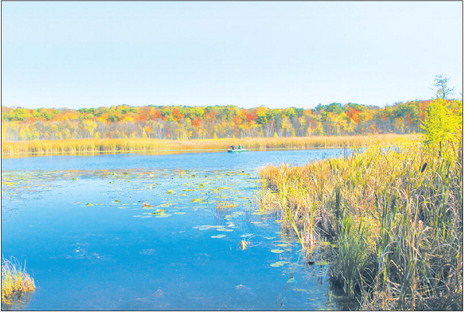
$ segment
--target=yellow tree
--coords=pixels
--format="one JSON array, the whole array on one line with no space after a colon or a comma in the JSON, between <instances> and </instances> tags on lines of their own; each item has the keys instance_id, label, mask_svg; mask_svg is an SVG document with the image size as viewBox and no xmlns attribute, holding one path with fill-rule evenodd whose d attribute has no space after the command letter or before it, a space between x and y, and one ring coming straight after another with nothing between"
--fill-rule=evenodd
<instances>
[{"instance_id":1,"label":"yellow tree","mask_svg":"<svg viewBox=\"0 0 465 312\"><path fill-rule=\"evenodd\" d=\"M425 120L422 125L422 129L425 131L426 141L428 144L456 143L461 140L462 124L462 110L454 111L448 106L448 101L442 98L438 98L431 102L428 108Z\"/></svg>"}]
</instances>

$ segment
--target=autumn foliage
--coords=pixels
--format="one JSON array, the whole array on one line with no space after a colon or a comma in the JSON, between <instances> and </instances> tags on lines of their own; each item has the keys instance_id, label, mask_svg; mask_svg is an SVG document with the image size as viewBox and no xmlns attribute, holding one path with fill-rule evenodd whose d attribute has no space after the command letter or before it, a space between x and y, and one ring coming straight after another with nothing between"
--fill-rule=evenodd
<instances>
[{"instance_id":1,"label":"autumn foliage","mask_svg":"<svg viewBox=\"0 0 465 312\"><path fill-rule=\"evenodd\" d=\"M257 137L295 137L331 135L381 134L388 133L404 134L421 132L421 125L431 101L411 101L382 108L352 103L346 104L334 103L327 105L319 105L312 109L295 108L271 109L264 106L248 109L231 106L190 107L186 106L150 106L135 107L124 105L109 107L73 109L54 109L46 108L34 109L2 107L2 138L6 141L78 139L92 138L96 139L117 138L195 139ZM450 109L461 106L461 100L446 101Z\"/></svg>"}]
</instances>

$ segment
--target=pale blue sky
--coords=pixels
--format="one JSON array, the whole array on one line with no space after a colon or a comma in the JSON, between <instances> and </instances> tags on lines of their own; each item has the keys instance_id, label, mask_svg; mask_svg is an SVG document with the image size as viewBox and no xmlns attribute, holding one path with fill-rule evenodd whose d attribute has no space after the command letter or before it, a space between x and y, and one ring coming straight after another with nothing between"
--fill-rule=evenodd
<instances>
[{"instance_id":1,"label":"pale blue sky","mask_svg":"<svg viewBox=\"0 0 465 312\"><path fill-rule=\"evenodd\" d=\"M249 108L264 105L271 107L285 107L294 106L308 108L333 102L353 102L382 106L399 101L431 98L434 76L439 73L451 78L449 83L457 89L456 97L461 96L462 75L461 50L461 2L439 2L428 2L203 2L3 2L3 106L82 108L127 104L136 106L152 104L159 105L236 105Z\"/></svg>"}]
</instances>

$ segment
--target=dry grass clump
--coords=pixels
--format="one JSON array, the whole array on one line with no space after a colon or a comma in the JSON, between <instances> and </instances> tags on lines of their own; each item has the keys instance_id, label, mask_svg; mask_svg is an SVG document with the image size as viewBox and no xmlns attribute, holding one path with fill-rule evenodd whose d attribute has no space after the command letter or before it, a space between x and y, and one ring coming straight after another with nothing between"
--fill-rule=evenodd
<instances>
[{"instance_id":1,"label":"dry grass clump","mask_svg":"<svg viewBox=\"0 0 465 312\"><path fill-rule=\"evenodd\" d=\"M2 295L1 297L2 301L2 305L13 305L17 302L21 301L23 296L34 291L36 287L34 281L25 271L25 269L20 267L16 265L11 261L3 259L2 264L2 275L1 284Z\"/></svg>"},{"instance_id":2,"label":"dry grass clump","mask_svg":"<svg viewBox=\"0 0 465 312\"><path fill-rule=\"evenodd\" d=\"M144 152L149 153L162 153L206 151L213 151L226 150L231 145L241 145L250 150L291 149L338 148L351 146L367 146L371 144L382 142L393 144L417 139L416 135L403 135L388 134L384 135L364 136L323 136L279 138L230 138L214 139L180 140L145 139L141 138L125 139L86 139L64 140L43 140L12 142L2 142L2 157L12 157L36 155L68 155L114 153Z\"/></svg>"},{"instance_id":3,"label":"dry grass clump","mask_svg":"<svg viewBox=\"0 0 465 312\"><path fill-rule=\"evenodd\" d=\"M265 167L260 171L263 187L273 193L274 206L282 210L284 224L295 231L306 251L312 251L325 241L335 245L330 270L333 284L343 289L345 294L360 301L361 309L376 310L403 310L407 309L436 310L462 310L462 282L463 278L462 257L462 192L463 188L462 165L461 147L453 146L432 147L414 143L394 149L370 148L363 153L344 159L323 160L300 167Z\"/></svg>"}]
</instances>

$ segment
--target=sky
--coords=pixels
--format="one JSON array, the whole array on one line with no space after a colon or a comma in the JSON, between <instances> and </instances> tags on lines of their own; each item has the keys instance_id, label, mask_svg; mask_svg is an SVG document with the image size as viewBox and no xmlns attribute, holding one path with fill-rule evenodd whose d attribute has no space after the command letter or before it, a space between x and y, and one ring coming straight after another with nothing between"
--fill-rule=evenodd
<instances>
[{"instance_id":1,"label":"sky","mask_svg":"<svg viewBox=\"0 0 465 312\"><path fill-rule=\"evenodd\" d=\"M455 88L457 98L462 96L462 39L461 2L198 2L2 2L2 106L36 108L42 107L73 108L111 106L126 104L135 106L150 105L235 105L246 108L263 105L273 108L295 107L312 108L319 104L355 102L362 104L383 106L402 101L432 98L435 76L440 74L450 78L449 85Z\"/></svg>"}]
</instances>

